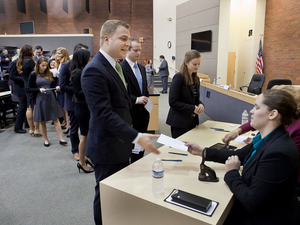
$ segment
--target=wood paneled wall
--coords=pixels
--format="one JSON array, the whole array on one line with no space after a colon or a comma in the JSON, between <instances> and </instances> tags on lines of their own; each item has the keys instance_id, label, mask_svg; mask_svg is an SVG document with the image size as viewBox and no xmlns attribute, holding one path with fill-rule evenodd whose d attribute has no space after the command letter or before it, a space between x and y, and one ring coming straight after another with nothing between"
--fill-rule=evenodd
<instances>
[{"instance_id":1,"label":"wood paneled wall","mask_svg":"<svg viewBox=\"0 0 300 225\"><path fill-rule=\"evenodd\" d=\"M100 39L99 35L102 24L109 19L118 19L128 23L131 25L131 36L137 38L144 37L144 42L142 45L142 53L140 63L144 60L153 57L153 0L147 0L143 1L135 0L110 0L111 8L111 13L108 12L108 0L89 0L90 14L86 10L85 0L68 0L68 14L63 9L63 0L47 0L47 14L46 14L40 10L40 0L26 0L26 14L17 11L17 4L15 0L4 0L4 13L0 13L0 34L20 34L20 29L19 22L34 21L36 34L83 34L83 29L91 27L94 35L94 54L100 49ZM59 43L54 43L54 48L59 47ZM53 49L45 49L50 51Z\"/></svg>"}]
</instances>

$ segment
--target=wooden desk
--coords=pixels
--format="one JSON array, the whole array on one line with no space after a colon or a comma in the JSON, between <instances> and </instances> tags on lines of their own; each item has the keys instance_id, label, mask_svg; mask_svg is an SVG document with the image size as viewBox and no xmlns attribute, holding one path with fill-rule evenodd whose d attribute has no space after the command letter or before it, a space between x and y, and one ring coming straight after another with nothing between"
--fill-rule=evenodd
<instances>
[{"instance_id":1,"label":"wooden desk","mask_svg":"<svg viewBox=\"0 0 300 225\"><path fill-rule=\"evenodd\" d=\"M157 91L153 86L149 86L151 87L148 87L149 95L150 100L152 101L154 105L150 114L150 118L148 126L148 131L152 131L159 130L159 97L160 95Z\"/></svg>"},{"instance_id":2,"label":"wooden desk","mask_svg":"<svg viewBox=\"0 0 300 225\"><path fill-rule=\"evenodd\" d=\"M233 90L227 90L222 87L203 82L201 82L200 91L200 100L204 103L205 107L205 112L208 116L214 120L219 121L233 123L241 123L241 116L244 110L250 111L253 107L257 96L250 95L246 93Z\"/></svg>"},{"instance_id":3,"label":"wooden desk","mask_svg":"<svg viewBox=\"0 0 300 225\"><path fill-rule=\"evenodd\" d=\"M204 182L198 181L199 166L201 162L201 157L191 155L183 156L169 154L168 151L179 152L183 152L181 151L164 146L159 149L161 153L160 155L149 154L143 158L111 176L100 182L100 188L103 225L119 224L126 225L154 225L152 224L164 225L189 224L187 225L212 224L223 224L224 221L233 204L234 200L233 194L223 180L225 173L224 168L224 164L220 164L211 162L206 162L207 165L214 169L220 181L216 183ZM177 188L218 202L220 203L211 217L168 203L163 200L170 194L172 190ZM226 133L210 129L210 127L232 130L237 127L229 127L232 124L212 121L208 121L178 138L180 140L196 142L202 146L210 146L221 141L221 139ZM163 162L165 170L164 185L164 193L155 195L152 191L152 165L157 157L168 159L182 159L182 162ZM232 144L238 147L245 146L241 143L232 142Z\"/></svg>"},{"instance_id":4,"label":"wooden desk","mask_svg":"<svg viewBox=\"0 0 300 225\"><path fill-rule=\"evenodd\" d=\"M3 91L5 92L0 92L0 99L6 98L11 96L11 91Z\"/></svg>"}]
</instances>

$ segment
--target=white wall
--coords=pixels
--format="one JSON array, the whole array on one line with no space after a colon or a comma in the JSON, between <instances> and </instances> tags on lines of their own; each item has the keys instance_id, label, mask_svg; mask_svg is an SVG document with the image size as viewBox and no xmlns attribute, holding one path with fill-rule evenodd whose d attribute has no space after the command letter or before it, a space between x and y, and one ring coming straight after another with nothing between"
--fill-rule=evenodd
<instances>
[{"instance_id":1,"label":"white wall","mask_svg":"<svg viewBox=\"0 0 300 225\"><path fill-rule=\"evenodd\" d=\"M154 42L153 51L153 58L154 58L153 62L155 67L159 66L160 62L159 61L159 55L164 55L166 60L168 61L170 75L171 77L176 73L175 68L175 61L171 59L176 53L176 6L183 3L189 0L153 0L153 44ZM167 45L168 41L171 41L172 47L169 49ZM172 18L172 21L168 21L167 18Z\"/></svg>"},{"instance_id":2,"label":"white wall","mask_svg":"<svg viewBox=\"0 0 300 225\"><path fill-rule=\"evenodd\" d=\"M266 4L266 0L221 0L220 9L219 41L223 43L219 45L218 60L218 71L217 76L222 78L217 82L225 84L227 77L227 72L228 52L236 52L235 82L234 87L236 88L249 83L255 71L255 64L258 51L259 41L260 35L264 33L265 10ZM228 49L226 49L226 39L228 36L228 28L226 25L226 15L230 15L229 26L229 30ZM251 28L253 31L252 36L248 37L248 33ZM230 4L230 10L228 8Z\"/></svg>"}]
</instances>

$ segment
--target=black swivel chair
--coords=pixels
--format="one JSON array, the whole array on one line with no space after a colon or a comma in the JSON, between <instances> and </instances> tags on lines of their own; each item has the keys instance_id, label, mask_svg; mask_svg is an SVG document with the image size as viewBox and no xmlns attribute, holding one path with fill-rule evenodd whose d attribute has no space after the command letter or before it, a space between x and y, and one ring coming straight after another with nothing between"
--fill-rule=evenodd
<instances>
[{"instance_id":1,"label":"black swivel chair","mask_svg":"<svg viewBox=\"0 0 300 225\"><path fill-rule=\"evenodd\" d=\"M1 99L0 102L0 113L2 116L0 115L0 127L3 128L5 124L6 127L8 124L6 120L8 119L12 119L14 122L16 118L16 112L17 104L12 101L11 97L7 97L9 98ZM7 81L8 80L0 80L0 92L6 91L10 91ZM7 114L11 114L12 112L13 116L11 117L7 117Z\"/></svg>"},{"instance_id":2,"label":"black swivel chair","mask_svg":"<svg viewBox=\"0 0 300 225\"><path fill-rule=\"evenodd\" d=\"M267 89L271 89L273 86L278 85L292 85L292 81L290 79L280 78L276 78L278 79L273 79L268 82Z\"/></svg>"},{"instance_id":3,"label":"black swivel chair","mask_svg":"<svg viewBox=\"0 0 300 225\"><path fill-rule=\"evenodd\" d=\"M248 87L247 92L256 94L258 94L256 95L261 94L263 84L264 84L265 79L265 75L263 74L254 74L252 78L250 84L249 82L249 86L244 86L240 87L240 89L241 91L243 87Z\"/></svg>"}]
</instances>

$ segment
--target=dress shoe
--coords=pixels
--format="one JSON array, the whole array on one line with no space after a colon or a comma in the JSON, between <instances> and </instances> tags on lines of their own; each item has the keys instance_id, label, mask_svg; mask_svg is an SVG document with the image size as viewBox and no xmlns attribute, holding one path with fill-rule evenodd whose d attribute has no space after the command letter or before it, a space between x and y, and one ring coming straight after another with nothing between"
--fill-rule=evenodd
<instances>
[{"instance_id":1,"label":"dress shoe","mask_svg":"<svg viewBox=\"0 0 300 225\"><path fill-rule=\"evenodd\" d=\"M69 127L67 130L62 133L64 134L68 134L69 132Z\"/></svg>"},{"instance_id":2,"label":"dress shoe","mask_svg":"<svg viewBox=\"0 0 300 225\"><path fill-rule=\"evenodd\" d=\"M59 141L59 144L62 145L66 145L69 144L65 141Z\"/></svg>"},{"instance_id":3,"label":"dress shoe","mask_svg":"<svg viewBox=\"0 0 300 225\"><path fill-rule=\"evenodd\" d=\"M94 168L94 164L92 163L90 159L86 158L85 159L85 163L88 164L93 168Z\"/></svg>"},{"instance_id":4,"label":"dress shoe","mask_svg":"<svg viewBox=\"0 0 300 225\"><path fill-rule=\"evenodd\" d=\"M19 130L15 130L15 133L26 133L26 130L22 129L17 129Z\"/></svg>"},{"instance_id":5,"label":"dress shoe","mask_svg":"<svg viewBox=\"0 0 300 225\"><path fill-rule=\"evenodd\" d=\"M66 129L66 125L61 125L61 129Z\"/></svg>"},{"instance_id":6,"label":"dress shoe","mask_svg":"<svg viewBox=\"0 0 300 225\"><path fill-rule=\"evenodd\" d=\"M79 161L79 155L80 154L77 153L73 154L73 156L74 160Z\"/></svg>"},{"instance_id":7,"label":"dress shoe","mask_svg":"<svg viewBox=\"0 0 300 225\"><path fill-rule=\"evenodd\" d=\"M84 173L90 173L95 171L92 169L86 170L78 163L77 162L77 166L80 174L80 169L83 170Z\"/></svg>"},{"instance_id":8,"label":"dress shoe","mask_svg":"<svg viewBox=\"0 0 300 225\"><path fill-rule=\"evenodd\" d=\"M68 138L70 138L70 135L65 136Z\"/></svg>"},{"instance_id":9,"label":"dress shoe","mask_svg":"<svg viewBox=\"0 0 300 225\"><path fill-rule=\"evenodd\" d=\"M34 136L34 131L33 130L29 130L29 134L32 136Z\"/></svg>"},{"instance_id":10,"label":"dress shoe","mask_svg":"<svg viewBox=\"0 0 300 225\"><path fill-rule=\"evenodd\" d=\"M37 137L43 136L41 132L38 131L34 131L34 136Z\"/></svg>"},{"instance_id":11,"label":"dress shoe","mask_svg":"<svg viewBox=\"0 0 300 225\"><path fill-rule=\"evenodd\" d=\"M46 147L49 147L50 145L50 143L46 143L48 144L44 143L45 148Z\"/></svg>"}]
</instances>

